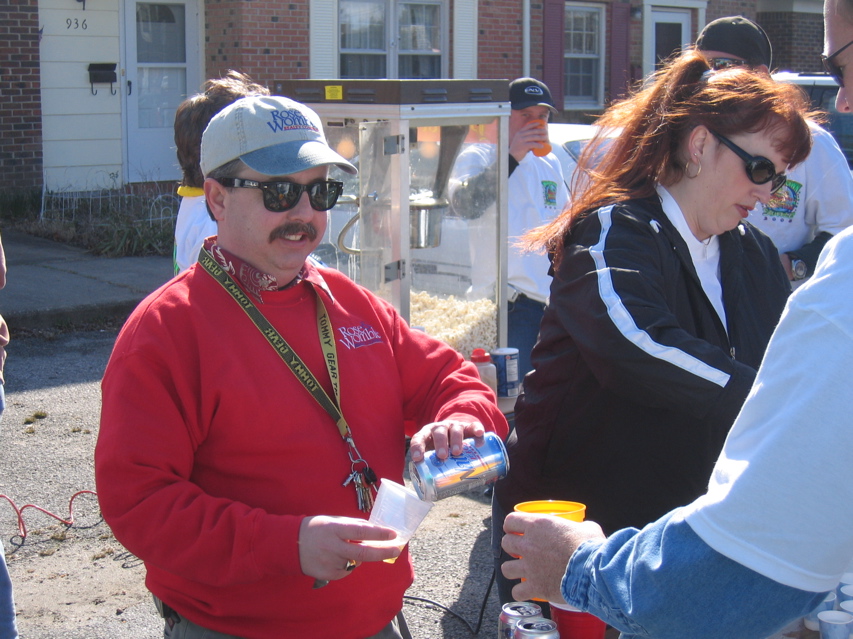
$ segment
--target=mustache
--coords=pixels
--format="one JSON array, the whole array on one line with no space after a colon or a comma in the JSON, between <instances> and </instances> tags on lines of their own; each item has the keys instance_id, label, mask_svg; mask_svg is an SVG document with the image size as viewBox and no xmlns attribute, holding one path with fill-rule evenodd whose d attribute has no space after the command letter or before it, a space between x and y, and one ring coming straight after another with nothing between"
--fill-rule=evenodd
<instances>
[{"instance_id":1,"label":"mustache","mask_svg":"<svg viewBox=\"0 0 853 639\"><path fill-rule=\"evenodd\" d=\"M270 232L269 241L271 242L277 239L282 239L289 235L305 234L311 241L315 240L318 234L317 230L312 224L294 221L285 223L277 227Z\"/></svg>"}]
</instances>

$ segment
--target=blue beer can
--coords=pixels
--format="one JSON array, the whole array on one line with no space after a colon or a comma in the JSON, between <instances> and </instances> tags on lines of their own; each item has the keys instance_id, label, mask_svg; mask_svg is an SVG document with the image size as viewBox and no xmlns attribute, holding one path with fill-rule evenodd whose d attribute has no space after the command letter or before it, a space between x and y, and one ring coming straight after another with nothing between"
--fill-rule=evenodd
<instances>
[{"instance_id":1,"label":"blue beer can","mask_svg":"<svg viewBox=\"0 0 853 639\"><path fill-rule=\"evenodd\" d=\"M520 383L519 377L518 360L519 356L517 348L499 348L491 351L490 355L497 371L498 397L509 397L514 398L519 395Z\"/></svg>"},{"instance_id":2,"label":"blue beer can","mask_svg":"<svg viewBox=\"0 0 853 639\"><path fill-rule=\"evenodd\" d=\"M471 438L463 440L463 449L460 455L450 456L444 460L439 459L434 450L428 451L421 462L410 461L409 468L411 481L420 499L432 502L482 486L493 483L506 476L509 466L506 450L499 436L492 432L486 432L484 438Z\"/></svg>"}]
</instances>

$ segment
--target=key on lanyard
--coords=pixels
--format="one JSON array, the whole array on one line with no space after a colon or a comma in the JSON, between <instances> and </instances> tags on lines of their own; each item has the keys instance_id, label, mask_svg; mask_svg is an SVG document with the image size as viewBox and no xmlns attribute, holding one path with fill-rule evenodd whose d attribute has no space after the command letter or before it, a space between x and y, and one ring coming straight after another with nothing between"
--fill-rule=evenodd
<instances>
[{"instance_id":1,"label":"key on lanyard","mask_svg":"<svg viewBox=\"0 0 853 639\"><path fill-rule=\"evenodd\" d=\"M354 471L354 481L357 494L358 506L361 511L368 513L371 511L374 503L373 486L377 479L374 471L366 466L360 471Z\"/></svg>"}]
</instances>

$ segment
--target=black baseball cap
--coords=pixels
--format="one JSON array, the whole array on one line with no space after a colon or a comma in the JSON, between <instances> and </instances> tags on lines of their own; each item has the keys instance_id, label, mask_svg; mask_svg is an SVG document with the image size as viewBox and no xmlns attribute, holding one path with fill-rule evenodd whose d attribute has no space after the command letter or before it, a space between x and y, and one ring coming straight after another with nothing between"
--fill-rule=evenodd
<instances>
[{"instance_id":1,"label":"black baseball cap","mask_svg":"<svg viewBox=\"0 0 853 639\"><path fill-rule=\"evenodd\" d=\"M533 106L547 106L554 114L558 113L558 110L554 104L550 91L546 85L540 81L533 78L525 77L511 81L509 88L509 96L512 110L518 110Z\"/></svg>"},{"instance_id":2,"label":"black baseball cap","mask_svg":"<svg viewBox=\"0 0 853 639\"><path fill-rule=\"evenodd\" d=\"M717 19L706 25L700 34L696 42L696 48L701 51L716 51L730 54L744 60L751 66L755 67L764 65L770 68L772 59L772 50L769 38L763 29L757 24L742 16L731 16Z\"/></svg>"}]
</instances>

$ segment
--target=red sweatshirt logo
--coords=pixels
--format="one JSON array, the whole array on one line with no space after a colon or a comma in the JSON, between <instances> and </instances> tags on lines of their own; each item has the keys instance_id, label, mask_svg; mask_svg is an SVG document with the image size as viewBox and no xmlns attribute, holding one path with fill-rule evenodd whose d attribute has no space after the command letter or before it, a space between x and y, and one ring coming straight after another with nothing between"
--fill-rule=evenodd
<instances>
[{"instance_id":1,"label":"red sweatshirt logo","mask_svg":"<svg viewBox=\"0 0 853 639\"><path fill-rule=\"evenodd\" d=\"M363 323L360 325L346 328L341 327L337 329L340 335L339 341L345 345L348 349L352 349L379 343L382 343L382 337L372 326Z\"/></svg>"}]
</instances>

